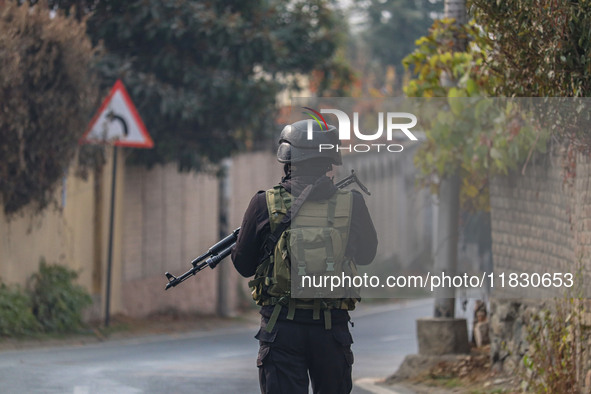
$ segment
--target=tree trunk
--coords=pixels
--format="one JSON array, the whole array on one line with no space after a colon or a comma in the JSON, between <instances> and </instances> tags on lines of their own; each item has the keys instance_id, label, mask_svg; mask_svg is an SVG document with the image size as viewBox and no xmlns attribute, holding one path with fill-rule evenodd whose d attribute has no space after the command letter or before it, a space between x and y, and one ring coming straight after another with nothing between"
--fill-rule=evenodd
<instances>
[{"instance_id":1,"label":"tree trunk","mask_svg":"<svg viewBox=\"0 0 591 394\"><path fill-rule=\"evenodd\" d=\"M434 260L434 270L436 275L443 273L450 276L455 275L457 268L457 254L459 215L459 198L461 182L458 170L456 173L441 180L439 195L438 226ZM435 294L434 317L442 317L451 318L455 317L455 288L437 288ZM445 18L455 18L457 24L466 24L465 0L445 0L444 6ZM444 74L441 84L447 84L452 83ZM464 50L465 44L458 43L458 50Z\"/></svg>"}]
</instances>

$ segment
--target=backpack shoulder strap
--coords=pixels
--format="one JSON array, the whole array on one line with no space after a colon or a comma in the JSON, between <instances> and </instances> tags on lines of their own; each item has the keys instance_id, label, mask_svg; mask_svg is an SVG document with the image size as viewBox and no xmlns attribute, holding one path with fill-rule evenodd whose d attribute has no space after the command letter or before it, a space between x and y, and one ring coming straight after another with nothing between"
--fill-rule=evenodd
<instances>
[{"instance_id":1,"label":"backpack shoulder strap","mask_svg":"<svg viewBox=\"0 0 591 394\"><path fill-rule=\"evenodd\" d=\"M276 245L284 231L290 226L292 217L295 217L303 204L317 183L307 186L291 205L285 214L281 222L273 226L273 222L270 215L271 232L266 239L263 245L263 249L265 254L265 258L272 256ZM282 200L281 195L281 186L275 186L272 190L267 192L267 205L271 216L273 208L277 207L279 203L276 201ZM281 303L277 302L275 305L266 327L267 332L271 332L277 320L282 307ZM290 298L288 312L288 318L294 319L295 309L295 301Z\"/></svg>"},{"instance_id":2,"label":"backpack shoulder strap","mask_svg":"<svg viewBox=\"0 0 591 394\"><path fill-rule=\"evenodd\" d=\"M280 223L276 224L267 238L263 246L266 256L270 256L272 253L282 233L290 226L292 217L295 217L317 183L308 185L307 186L291 205ZM274 204L277 204L277 200L282 200L280 196L280 192L275 192L276 188L273 188L273 196ZM270 214L272 209L270 203L268 203ZM269 199L269 190L267 196Z\"/></svg>"},{"instance_id":3,"label":"backpack shoulder strap","mask_svg":"<svg viewBox=\"0 0 591 394\"><path fill-rule=\"evenodd\" d=\"M291 200L290 198L284 198L287 193L281 185L278 185L266 191L266 195L267 211L269 219L271 232L273 232L278 224L289 209Z\"/></svg>"}]
</instances>

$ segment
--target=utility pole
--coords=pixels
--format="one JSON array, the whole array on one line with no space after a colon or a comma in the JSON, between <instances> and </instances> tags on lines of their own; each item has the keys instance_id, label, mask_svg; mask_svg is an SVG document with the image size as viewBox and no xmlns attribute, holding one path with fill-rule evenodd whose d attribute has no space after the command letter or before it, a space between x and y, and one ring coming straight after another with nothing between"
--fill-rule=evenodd
<instances>
[{"instance_id":1,"label":"utility pole","mask_svg":"<svg viewBox=\"0 0 591 394\"><path fill-rule=\"evenodd\" d=\"M457 266L457 255L459 215L459 198L460 178L457 172L451 176L442 179L440 183L439 192L439 201L437 227L437 236L435 248L434 263L434 271L436 275L440 275L444 272L447 275L451 276L456 274ZM439 318L443 317L448 318L455 318L455 290L452 286L437 288L434 293L435 297L434 312L434 317Z\"/></svg>"},{"instance_id":2,"label":"utility pole","mask_svg":"<svg viewBox=\"0 0 591 394\"><path fill-rule=\"evenodd\" d=\"M420 355L428 356L463 353L469 353L469 346L466 319L455 318L455 289L451 286L447 288L438 288L435 293L434 318L417 319L417 336ZM457 256L459 213L459 198L460 184L459 167L454 174L441 179L439 190L439 202L437 224L437 238L435 242L434 265L434 275L444 273L451 276L456 274L457 266ZM464 24L466 20L465 0L445 0L444 9L446 18L454 18L458 24ZM442 75L441 81L442 85L450 87L455 84L450 75ZM457 42L454 46L459 51L465 43Z\"/></svg>"},{"instance_id":3,"label":"utility pole","mask_svg":"<svg viewBox=\"0 0 591 394\"><path fill-rule=\"evenodd\" d=\"M222 162L218 179L219 195L219 209L218 213L219 227L219 239L225 238L230 232L228 220L229 220L230 184L229 173L231 166L231 159L225 159ZM217 314L222 317L230 317L233 313L231 303L231 287L233 282L230 277L232 269L231 264L221 264L217 265L218 285Z\"/></svg>"},{"instance_id":4,"label":"utility pole","mask_svg":"<svg viewBox=\"0 0 591 394\"><path fill-rule=\"evenodd\" d=\"M449 275L455 275L457 268L457 253L459 218L459 197L461 184L458 169L454 174L441 179L439 191L439 204L437 226L437 237L435 241L434 270L437 275L443 272ZM455 318L455 289L442 287L435 291L434 317L440 317ZM458 25L466 24L465 0L445 0L444 7L444 14L446 18L454 18ZM442 85L450 87L455 85L455 81L451 80L450 76L444 75L441 80ZM465 43L456 43L455 47L463 51Z\"/></svg>"}]
</instances>

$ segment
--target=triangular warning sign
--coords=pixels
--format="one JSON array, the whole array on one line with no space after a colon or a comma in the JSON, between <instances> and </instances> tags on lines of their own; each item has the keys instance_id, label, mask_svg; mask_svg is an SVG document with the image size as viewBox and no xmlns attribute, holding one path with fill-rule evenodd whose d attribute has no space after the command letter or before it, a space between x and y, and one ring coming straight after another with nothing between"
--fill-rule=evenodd
<instances>
[{"instance_id":1,"label":"triangular warning sign","mask_svg":"<svg viewBox=\"0 0 591 394\"><path fill-rule=\"evenodd\" d=\"M98 144L108 144L117 146L143 148L152 148L154 144L143 123L121 80L118 80L114 85L109 94L90 123L89 127L81 139L79 143Z\"/></svg>"}]
</instances>

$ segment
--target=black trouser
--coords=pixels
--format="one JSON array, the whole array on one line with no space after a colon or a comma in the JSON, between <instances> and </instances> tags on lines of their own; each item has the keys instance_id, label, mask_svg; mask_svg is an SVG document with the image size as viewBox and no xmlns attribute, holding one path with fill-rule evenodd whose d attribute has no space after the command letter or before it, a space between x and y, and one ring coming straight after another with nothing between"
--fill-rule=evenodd
<instances>
[{"instance_id":1,"label":"black trouser","mask_svg":"<svg viewBox=\"0 0 591 394\"><path fill-rule=\"evenodd\" d=\"M323 324L299 323L295 321L283 320L277 321L271 333L266 331L267 318L263 317L261 327L256 337L261 342L257 362L261 391L265 394L293 394L308 393L309 382L308 375L312 384L313 392L317 394L338 394L349 393L352 389L352 380L351 376L353 360L353 355L351 351L352 338L346 323L334 325L331 330L326 330Z\"/></svg>"}]
</instances>

